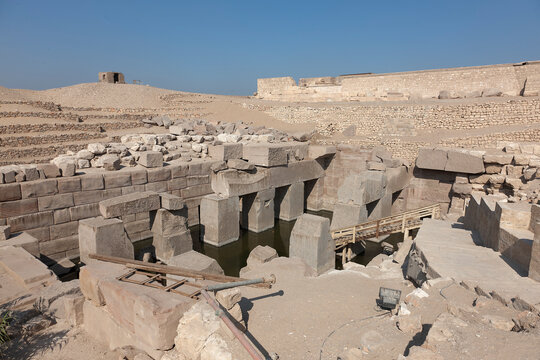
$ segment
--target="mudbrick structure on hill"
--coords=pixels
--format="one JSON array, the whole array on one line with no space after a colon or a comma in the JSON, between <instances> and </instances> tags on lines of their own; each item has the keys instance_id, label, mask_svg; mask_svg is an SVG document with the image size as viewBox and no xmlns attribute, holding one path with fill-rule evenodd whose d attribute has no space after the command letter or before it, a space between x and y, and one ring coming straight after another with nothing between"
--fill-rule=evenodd
<instances>
[{"instance_id":1,"label":"mudbrick structure on hill","mask_svg":"<svg viewBox=\"0 0 540 360\"><path fill-rule=\"evenodd\" d=\"M426 94L440 99L399 102L297 104L245 98L183 93L126 84L86 84L43 92L0 89L0 308L9 340L0 347L0 354L8 359L52 359L76 355L81 359L338 359L418 359L537 358L540 340L540 100L534 94L535 63L426 72L434 79L449 73L474 72L481 87L500 88L492 97L458 99L454 88L441 89L424 86ZM344 86L352 77L300 81L303 88ZM243 234L272 234L276 248L242 239ZM390 288L399 294L391 306L378 300L380 288ZM219 252L240 243L250 249L249 256ZM355 262L374 244L379 251L365 266ZM229 261L241 262L240 279L223 270ZM395 232L403 240L395 243L386 236ZM200 253L202 243L213 252ZM374 81L384 76L361 75Z\"/></svg>"}]
</instances>

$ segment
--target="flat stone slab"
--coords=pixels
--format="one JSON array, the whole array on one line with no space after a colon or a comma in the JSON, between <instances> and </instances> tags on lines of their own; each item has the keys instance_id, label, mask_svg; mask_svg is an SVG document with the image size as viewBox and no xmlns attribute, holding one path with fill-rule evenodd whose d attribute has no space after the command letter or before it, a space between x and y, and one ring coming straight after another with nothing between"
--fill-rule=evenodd
<instances>
[{"instance_id":1,"label":"flat stone slab","mask_svg":"<svg viewBox=\"0 0 540 360\"><path fill-rule=\"evenodd\" d=\"M10 246L19 247L24 249L33 256L38 257L40 256L38 240L34 237L26 232L21 232L23 233L14 234L7 240L0 242L0 247Z\"/></svg>"},{"instance_id":2,"label":"flat stone slab","mask_svg":"<svg viewBox=\"0 0 540 360\"><path fill-rule=\"evenodd\" d=\"M495 291L506 299L511 299L517 296L540 309L540 283L526 277L522 277L501 258L501 254L488 248L476 245L473 240L473 232L463 229L463 224L431 219L425 219L415 239L415 247L426 262L427 272L432 278L443 277L450 277L460 281L466 280L476 283L485 291Z\"/></svg>"},{"instance_id":3,"label":"flat stone slab","mask_svg":"<svg viewBox=\"0 0 540 360\"><path fill-rule=\"evenodd\" d=\"M18 283L29 289L36 287L40 287L45 285L49 285L58 281L55 275L49 270L45 264L38 260L24 249L19 247L10 246L0 247L0 266Z\"/></svg>"},{"instance_id":4,"label":"flat stone slab","mask_svg":"<svg viewBox=\"0 0 540 360\"><path fill-rule=\"evenodd\" d=\"M99 208L100 212L104 218L108 218L117 217L156 210L160 208L160 195L154 192L149 191L147 192L137 192L104 200L99 203Z\"/></svg>"}]
</instances>

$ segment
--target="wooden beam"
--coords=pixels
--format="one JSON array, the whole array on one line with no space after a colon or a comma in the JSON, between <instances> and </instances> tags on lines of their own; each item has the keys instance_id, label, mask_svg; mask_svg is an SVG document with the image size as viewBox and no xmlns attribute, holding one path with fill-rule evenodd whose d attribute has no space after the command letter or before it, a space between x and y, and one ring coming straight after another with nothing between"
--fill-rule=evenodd
<instances>
[{"instance_id":1,"label":"wooden beam","mask_svg":"<svg viewBox=\"0 0 540 360\"><path fill-rule=\"evenodd\" d=\"M233 282L247 280L242 278L213 274L171 266L151 263L117 257L94 254L89 254L89 257L92 259L124 265L129 268L159 273L169 274L187 277L197 279L207 280L219 282ZM267 283L249 285L253 287L271 288L271 284Z\"/></svg>"}]
</instances>

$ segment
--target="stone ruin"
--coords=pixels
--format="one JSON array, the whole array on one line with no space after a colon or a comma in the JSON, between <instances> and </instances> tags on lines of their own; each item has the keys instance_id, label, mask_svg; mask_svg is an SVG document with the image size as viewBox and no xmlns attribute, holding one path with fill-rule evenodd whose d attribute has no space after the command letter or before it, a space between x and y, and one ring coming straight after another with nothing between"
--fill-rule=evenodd
<instances>
[{"instance_id":1,"label":"stone ruin","mask_svg":"<svg viewBox=\"0 0 540 360\"><path fill-rule=\"evenodd\" d=\"M124 74L119 72L99 72L98 76L99 82L105 83L120 84L125 84Z\"/></svg>"}]
</instances>

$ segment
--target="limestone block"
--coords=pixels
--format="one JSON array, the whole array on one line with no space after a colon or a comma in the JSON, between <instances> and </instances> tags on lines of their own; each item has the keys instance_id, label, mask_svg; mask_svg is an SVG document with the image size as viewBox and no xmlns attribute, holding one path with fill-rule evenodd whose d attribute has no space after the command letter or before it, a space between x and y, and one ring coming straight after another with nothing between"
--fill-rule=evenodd
<instances>
[{"instance_id":1,"label":"limestone block","mask_svg":"<svg viewBox=\"0 0 540 360\"><path fill-rule=\"evenodd\" d=\"M470 195L472 192L472 184L454 183L452 187L452 189L453 193L459 195L463 196Z\"/></svg>"},{"instance_id":2,"label":"limestone block","mask_svg":"<svg viewBox=\"0 0 540 360\"><path fill-rule=\"evenodd\" d=\"M74 206L73 193L65 193L67 194L62 194L47 196L43 196L38 198L38 207L39 211L53 210L58 209L66 208Z\"/></svg>"},{"instance_id":3,"label":"limestone block","mask_svg":"<svg viewBox=\"0 0 540 360\"><path fill-rule=\"evenodd\" d=\"M101 174L88 174L80 176L81 184L81 188L83 191L94 190L99 190L104 189L104 182L103 175Z\"/></svg>"},{"instance_id":4,"label":"limestone block","mask_svg":"<svg viewBox=\"0 0 540 360\"><path fill-rule=\"evenodd\" d=\"M386 165L380 162L370 161L367 164L367 170L374 171L385 171L386 169Z\"/></svg>"},{"instance_id":5,"label":"limestone block","mask_svg":"<svg viewBox=\"0 0 540 360\"><path fill-rule=\"evenodd\" d=\"M205 242L215 246L222 246L232 242L238 240L239 236L239 197L235 196L224 198L214 194L210 194L202 198L200 208L200 220L202 227L203 234Z\"/></svg>"},{"instance_id":6,"label":"limestone block","mask_svg":"<svg viewBox=\"0 0 540 360\"><path fill-rule=\"evenodd\" d=\"M65 178L61 178L57 179L58 192L60 193L64 193L77 192L81 191L81 182L79 177L77 176L78 177Z\"/></svg>"},{"instance_id":7,"label":"limestone block","mask_svg":"<svg viewBox=\"0 0 540 360\"><path fill-rule=\"evenodd\" d=\"M187 214L186 209L180 210L174 210L170 211L165 209L159 209L156 211L151 213L151 220L152 225L151 229L153 233L163 235L170 235L187 230Z\"/></svg>"},{"instance_id":8,"label":"limestone block","mask_svg":"<svg viewBox=\"0 0 540 360\"><path fill-rule=\"evenodd\" d=\"M169 168L170 167L163 167L159 168L156 168L147 170L147 182L149 183L170 180L171 176L171 172Z\"/></svg>"},{"instance_id":9,"label":"limestone block","mask_svg":"<svg viewBox=\"0 0 540 360\"><path fill-rule=\"evenodd\" d=\"M243 151L243 158L254 164L259 166L270 167L284 165L286 165L288 160L287 153L287 148L280 144L253 144L244 146Z\"/></svg>"},{"instance_id":10,"label":"limestone block","mask_svg":"<svg viewBox=\"0 0 540 360\"><path fill-rule=\"evenodd\" d=\"M263 246L259 245L253 249L250 253L247 259L247 266L254 267L263 264L272 260L278 257L277 251L269 246Z\"/></svg>"},{"instance_id":11,"label":"limestone block","mask_svg":"<svg viewBox=\"0 0 540 360\"><path fill-rule=\"evenodd\" d=\"M255 168L255 166L247 161L240 159L231 159L227 161L227 166L232 169L240 170L245 171L253 171Z\"/></svg>"},{"instance_id":12,"label":"limestone block","mask_svg":"<svg viewBox=\"0 0 540 360\"><path fill-rule=\"evenodd\" d=\"M485 171L483 159L484 152L480 151L470 151L458 149L449 149L447 155L448 153L448 158L444 170L446 171L463 173L474 174L482 173Z\"/></svg>"},{"instance_id":13,"label":"limestone block","mask_svg":"<svg viewBox=\"0 0 540 360\"><path fill-rule=\"evenodd\" d=\"M524 168L523 166L506 165L506 173L509 177L516 178L520 178L523 172Z\"/></svg>"},{"instance_id":14,"label":"limestone block","mask_svg":"<svg viewBox=\"0 0 540 360\"><path fill-rule=\"evenodd\" d=\"M161 207L167 210L180 210L184 208L186 204L185 203L182 198L168 193L161 193L159 194L161 201Z\"/></svg>"},{"instance_id":15,"label":"limestone block","mask_svg":"<svg viewBox=\"0 0 540 360\"><path fill-rule=\"evenodd\" d=\"M105 299L99 286L100 282L109 279L114 279L119 276L126 273L126 268L122 265L94 260L90 260L86 265L81 267L79 275L79 283L81 291L85 298L90 301L96 306L101 306L105 305Z\"/></svg>"},{"instance_id":16,"label":"limestone block","mask_svg":"<svg viewBox=\"0 0 540 360\"><path fill-rule=\"evenodd\" d=\"M25 199L21 200L0 202L0 218L5 218L38 212L38 199L33 198L29 199Z\"/></svg>"},{"instance_id":17,"label":"limestone block","mask_svg":"<svg viewBox=\"0 0 540 360\"><path fill-rule=\"evenodd\" d=\"M210 257L200 253L194 250L191 250L172 257L167 260L167 264L171 266L175 266L191 270L214 274L224 274L223 270L216 260Z\"/></svg>"},{"instance_id":18,"label":"limestone block","mask_svg":"<svg viewBox=\"0 0 540 360\"><path fill-rule=\"evenodd\" d=\"M100 212L104 218L108 218L121 216L160 209L160 195L154 192L138 192L100 201L99 206Z\"/></svg>"},{"instance_id":19,"label":"limestone block","mask_svg":"<svg viewBox=\"0 0 540 360\"><path fill-rule=\"evenodd\" d=\"M534 228L534 236L532 245L531 250L530 261L528 271L528 276L532 279L540 282L540 221L536 221Z\"/></svg>"},{"instance_id":20,"label":"limestone block","mask_svg":"<svg viewBox=\"0 0 540 360\"><path fill-rule=\"evenodd\" d=\"M311 159L317 159L323 157L331 156L335 154L337 150L335 146L319 145L309 145L308 150L308 158Z\"/></svg>"},{"instance_id":21,"label":"limestone block","mask_svg":"<svg viewBox=\"0 0 540 360\"><path fill-rule=\"evenodd\" d=\"M12 232L17 232L32 229L44 227L52 225L54 221L53 218L53 211L44 211L46 212L33 213L10 218L8 218L7 224L10 225Z\"/></svg>"},{"instance_id":22,"label":"limestone block","mask_svg":"<svg viewBox=\"0 0 540 360\"><path fill-rule=\"evenodd\" d=\"M155 151L144 151L139 153L139 157L137 161L138 163L139 164L147 168L163 167L163 155L161 152Z\"/></svg>"},{"instance_id":23,"label":"limestone block","mask_svg":"<svg viewBox=\"0 0 540 360\"><path fill-rule=\"evenodd\" d=\"M189 229L184 231L169 235L153 234L153 239L152 244L154 247L156 256L159 260L167 262L170 258L184 253L192 250L193 246L193 241Z\"/></svg>"},{"instance_id":24,"label":"limestone block","mask_svg":"<svg viewBox=\"0 0 540 360\"><path fill-rule=\"evenodd\" d=\"M492 164L486 163L485 166L485 172L488 174L500 174L502 170L503 166L504 165Z\"/></svg>"},{"instance_id":25,"label":"limestone block","mask_svg":"<svg viewBox=\"0 0 540 360\"><path fill-rule=\"evenodd\" d=\"M512 160L514 156L512 154L508 154L501 151L501 152L490 151L485 154L484 153L483 160L485 163L502 165L506 165L511 164Z\"/></svg>"},{"instance_id":26,"label":"limestone block","mask_svg":"<svg viewBox=\"0 0 540 360\"><path fill-rule=\"evenodd\" d=\"M23 233L14 234L9 237L9 239L0 242L0 247L11 246L16 247L20 247L22 248L35 257L39 258L40 254L39 249L38 239L31 235L26 232L21 232Z\"/></svg>"},{"instance_id":27,"label":"limestone block","mask_svg":"<svg viewBox=\"0 0 540 360\"><path fill-rule=\"evenodd\" d=\"M386 192L387 178L385 172L373 171L364 171L357 175L351 175L345 178L343 183L338 190L338 202L345 204L364 205L382 198Z\"/></svg>"},{"instance_id":28,"label":"limestone block","mask_svg":"<svg viewBox=\"0 0 540 360\"><path fill-rule=\"evenodd\" d=\"M100 215L99 207L99 203L95 203L91 204L87 204L76 206L69 208L71 220L75 221L78 220L88 218L95 217Z\"/></svg>"},{"instance_id":29,"label":"limestone block","mask_svg":"<svg viewBox=\"0 0 540 360\"><path fill-rule=\"evenodd\" d=\"M323 209L324 197L324 177L318 179L310 180L305 182L305 187L304 192L306 208L312 211L319 211Z\"/></svg>"},{"instance_id":30,"label":"limestone block","mask_svg":"<svg viewBox=\"0 0 540 360\"><path fill-rule=\"evenodd\" d=\"M536 223L540 221L540 205L536 204L532 204L531 207L530 224L529 222L528 230L534 232L535 230Z\"/></svg>"},{"instance_id":31,"label":"limestone block","mask_svg":"<svg viewBox=\"0 0 540 360\"><path fill-rule=\"evenodd\" d=\"M234 170L233 169L221 171L212 175L211 180L211 189L216 193L224 197L233 196L240 196L256 192L270 188L270 180L268 170L261 168L257 168L255 172L250 173Z\"/></svg>"},{"instance_id":32,"label":"limestone block","mask_svg":"<svg viewBox=\"0 0 540 360\"><path fill-rule=\"evenodd\" d=\"M86 263L89 259L88 254L93 253L103 255L116 256L130 259L134 259L134 251L133 246L125 234L123 222L118 219L106 219L99 217L79 221L79 248L81 261Z\"/></svg>"},{"instance_id":33,"label":"limestone block","mask_svg":"<svg viewBox=\"0 0 540 360\"><path fill-rule=\"evenodd\" d=\"M131 186L131 177L129 172L114 172L110 173L107 173L103 174L104 182L106 190L107 189L122 187Z\"/></svg>"},{"instance_id":34,"label":"limestone block","mask_svg":"<svg viewBox=\"0 0 540 360\"><path fill-rule=\"evenodd\" d=\"M321 274L329 270L334 269L335 265L335 244L330 234L330 223L329 219L309 214L304 214L297 219L290 236L289 257L297 256L303 260L319 274Z\"/></svg>"},{"instance_id":35,"label":"limestone block","mask_svg":"<svg viewBox=\"0 0 540 360\"><path fill-rule=\"evenodd\" d=\"M522 229L528 229L531 221L531 204L524 202L513 203L503 202L497 202L495 205L495 216L499 221L500 227L508 227Z\"/></svg>"},{"instance_id":36,"label":"limestone block","mask_svg":"<svg viewBox=\"0 0 540 360\"><path fill-rule=\"evenodd\" d=\"M446 149L420 148L418 154L416 161L416 166L422 169L441 170L445 170L446 164L448 157L448 153Z\"/></svg>"},{"instance_id":37,"label":"limestone block","mask_svg":"<svg viewBox=\"0 0 540 360\"><path fill-rule=\"evenodd\" d=\"M287 221L291 221L298 218L304 211L304 182L298 182L286 187L277 188L275 192L274 209L275 217Z\"/></svg>"},{"instance_id":38,"label":"limestone block","mask_svg":"<svg viewBox=\"0 0 540 360\"><path fill-rule=\"evenodd\" d=\"M508 227L501 225L498 236L498 250L505 259L510 260L512 264L520 269L522 273L527 274L530 266L532 252L533 240L534 235L531 231L520 228L519 229Z\"/></svg>"},{"instance_id":39,"label":"limestone block","mask_svg":"<svg viewBox=\"0 0 540 360\"><path fill-rule=\"evenodd\" d=\"M274 227L274 205L275 189L267 189L254 194L246 195L242 197L242 227L254 232L261 232Z\"/></svg>"},{"instance_id":40,"label":"limestone block","mask_svg":"<svg viewBox=\"0 0 540 360\"><path fill-rule=\"evenodd\" d=\"M299 182L321 178L326 174L320 162L313 160L305 160L301 161L289 163L286 166L279 166L268 168L269 178L269 184L275 188L284 186Z\"/></svg>"},{"instance_id":41,"label":"limestone block","mask_svg":"<svg viewBox=\"0 0 540 360\"><path fill-rule=\"evenodd\" d=\"M100 156L96 162L97 166L99 167L103 167L105 170L110 171L120 170L121 161L118 155L114 154L105 154L107 155Z\"/></svg>"},{"instance_id":42,"label":"limestone block","mask_svg":"<svg viewBox=\"0 0 540 360\"><path fill-rule=\"evenodd\" d=\"M239 159L243 157L243 144L239 143L228 143L220 145L210 146L209 145L208 150L209 154L213 159L218 160L226 161L230 159Z\"/></svg>"}]
</instances>

